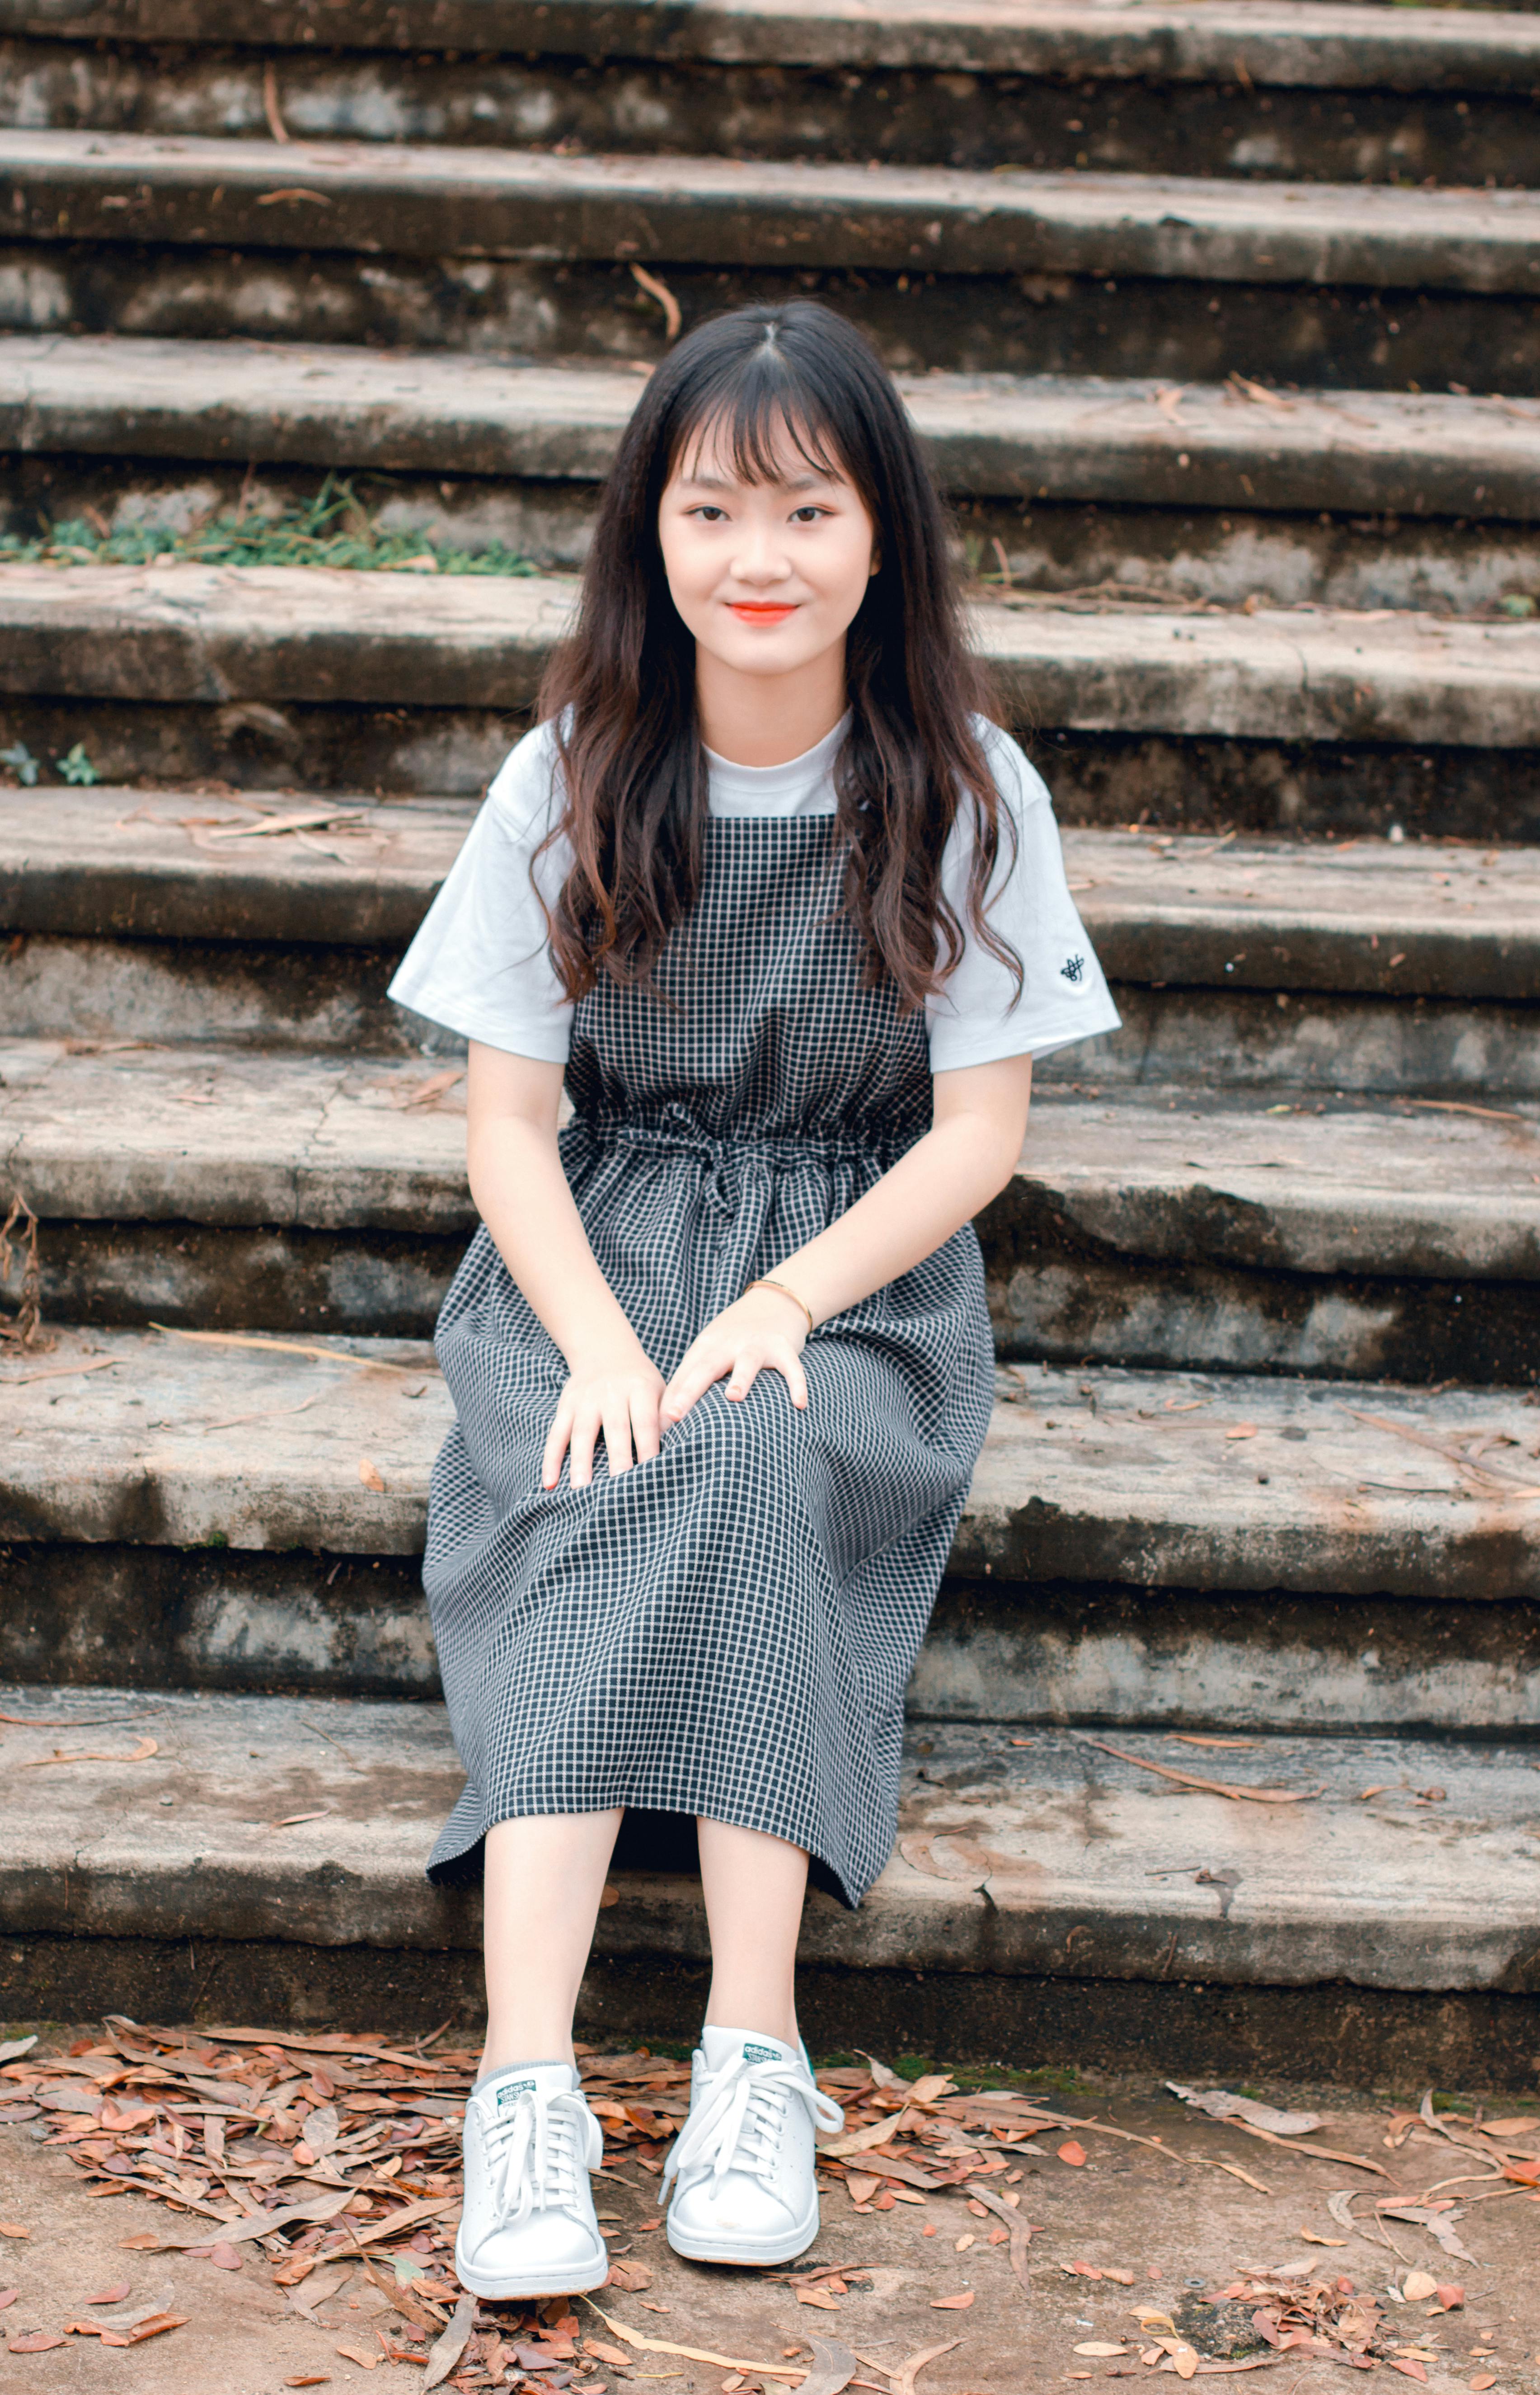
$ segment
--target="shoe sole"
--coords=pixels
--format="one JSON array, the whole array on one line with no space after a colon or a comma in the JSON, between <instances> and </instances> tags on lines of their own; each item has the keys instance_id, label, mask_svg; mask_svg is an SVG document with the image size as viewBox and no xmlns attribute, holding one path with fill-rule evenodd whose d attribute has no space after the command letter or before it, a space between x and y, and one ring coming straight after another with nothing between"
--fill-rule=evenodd
<instances>
[{"instance_id":1,"label":"shoe sole","mask_svg":"<svg viewBox=\"0 0 1540 2395\"><path fill-rule=\"evenodd\" d=\"M608 2253L586 2273L575 2273L554 2284L549 2277L526 2273L496 2276L475 2271L463 2264L457 2239L454 2260L456 2276L465 2291L483 2299L523 2299L567 2295L587 2294L603 2285L608 2276L610 2265Z\"/></svg>"},{"instance_id":2,"label":"shoe sole","mask_svg":"<svg viewBox=\"0 0 1540 2395\"><path fill-rule=\"evenodd\" d=\"M740 2242L697 2239L683 2230L677 2234L671 2216L665 2226L667 2242L672 2250L682 2257L698 2261L767 2267L795 2259L817 2240L820 2227L820 2214L816 2197L810 2214L797 2228L778 2240L746 2240Z\"/></svg>"}]
</instances>

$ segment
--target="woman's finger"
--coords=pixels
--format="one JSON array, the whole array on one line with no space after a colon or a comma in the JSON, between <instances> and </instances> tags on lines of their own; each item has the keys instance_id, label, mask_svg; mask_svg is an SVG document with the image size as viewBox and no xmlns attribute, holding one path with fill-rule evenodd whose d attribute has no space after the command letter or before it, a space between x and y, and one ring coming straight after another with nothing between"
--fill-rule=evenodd
<instances>
[{"instance_id":1,"label":"woman's finger","mask_svg":"<svg viewBox=\"0 0 1540 2395\"><path fill-rule=\"evenodd\" d=\"M658 1396L651 1391L644 1389L634 1392L629 1405L634 1433L636 1457L638 1462L654 1459L660 1453L661 1436Z\"/></svg>"},{"instance_id":2,"label":"woman's finger","mask_svg":"<svg viewBox=\"0 0 1540 2395\"><path fill-rule=\"evenodd\" d=\"M800 1409L806 1408L809 1401L808 1386L804 1370L796 1355L793 1354L783 1360L776 1359L775 1369L782 1371L787 1382L794 1404Z\"/></svg>"},{"instance_id":3,"label":"woman's finger","mask_svg":"<svg viewBox=\"0 0 1540 2395\"><path fill-rule=\"evenodd\" d=\"M548 1488L555 1486L559 1477L562 1459L568 1448L571 1425L571 1406L563 1394L552 1421L542 1460L542 1486Z\"/></svg>"},{"instance_id":4,"label":"woman's finger","mask_svg":"<svg viewBox=\"0 0 1540 2395\"><path fill-rule=\"evenodd\" d=\"M765 1360L751 1350L740 1353L734 1361L728 1378L727 1396L733 1401L741 1401L745 1397Z\"/></svg>"},{"instance_id":5,"label":"woman's finger","mask_svg":"<svg viewBox=\"0 0 1540 2395\"><path fill-rule=\"evenodd\" d=\"M697 1342L683 1357L664 1395L662 1410L666 1421L679 1419L727 1367L731 1358L725 1356L715 1362L709 1350L704 1350Z\"/></svg>"},{"instance_id":6,"label":"woman's finger","mask_svg":"<svg viewBox=\"0 0 1540 2395\"><path fill-rule=\"evenodd\" d=\"M599 1425L598 1409L591 1403L586 1403L575 1409L570 1436L570 1476L573 1487L586 1487L592 1482L595 1448Z\"/></svg>"},{"instance_id":7,"label":"woman's finger","mask_svg":"<svg viewBox=\"0 0 1540 2395\"><path fill-rule=\"evenodd\" d=\"M630 1411L625 1390L617 1389L607 1392L602 1408L602 1420L609 1474L614 1477L629 1469L632 1460Z\"/></svg>"}]
</instances>

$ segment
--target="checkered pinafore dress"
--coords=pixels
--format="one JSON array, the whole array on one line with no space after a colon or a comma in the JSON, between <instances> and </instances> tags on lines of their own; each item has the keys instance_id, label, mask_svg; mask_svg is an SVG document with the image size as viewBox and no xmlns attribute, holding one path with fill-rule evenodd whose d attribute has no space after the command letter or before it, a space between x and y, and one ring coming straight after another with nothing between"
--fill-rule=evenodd
<instances>
[{"instance_id":1,"label":"checkered pinafore dress","mask_svg":"<svg viewBox=\"0 0 1540 2395\"><path fill-rule=\"evenodd\" d=\"M763 1370L741 1402L717 1383L665 1436L660 1455L612 1478L599 1453L592 1485L540 1487L541 1456L567 1371L563 1357L514 1284L483 1225L444 1300L436 1346L458 1414L432 1474L425 1579L453 1731L468 1780L427 1866L435 1881L479 1879L485 1830L504 1818L625 1807L751 1826L808 1849L816 1881L853 1906L885 1866L895 1835L904 1686L924 1634L992 1408L993 1353L980 1244L969 1224L914 1270L819 1327L803 1350L809 1404L798 1411L780 1373ZM700 900L666 946L656 978L678 1010L606 981L575 1006L567 1084L576 1115L560 1135L561 1158L599 1264L655 1366L666 1378L705 1322L849 1207L929 1125L931 1087L923 1009L902 1017L890 989L863 990L859 936L841 911L832 815L711 819Z\"/></svg>"}]
</instances>

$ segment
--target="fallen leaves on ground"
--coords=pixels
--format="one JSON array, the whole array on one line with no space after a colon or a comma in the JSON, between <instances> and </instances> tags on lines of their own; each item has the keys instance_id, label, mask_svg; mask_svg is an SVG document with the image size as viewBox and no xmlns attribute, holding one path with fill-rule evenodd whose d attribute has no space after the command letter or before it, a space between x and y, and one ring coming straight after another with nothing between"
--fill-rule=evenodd
<instances>
[{"instance_id":1,"label":"fallen leaves on ground","mask_svg":"<svg viewBox=\"0 0 1540 2395\"><path fill-rule=\"evenodd\" d=\"M1236 2120L1280 2137L1295 2137L1311 2133L1323 2125L1323 2116L1312 2112L1286 2112L1222 2089L1199 2090L1167 2080L1166 2088L1187 2105L1220 2121Z\"/></svg>"},{"instance_id":2,"label":"fallen leaves on ground","mask_svg":"<svg viewBox=\"0 0 1540 2395\"><path fill-rule=\"evenodd\" d=\"M1350 2277L1317 2278L1285 2270L1247 2271L1222 2291L1219 2300L1251 2305L1257 2334L1275 2351L1325 2355L1334 2359L1379 2356L1383 2350L1384 2309L1371 2297L1359 2295Z\"/></svg>"}]
</instances>

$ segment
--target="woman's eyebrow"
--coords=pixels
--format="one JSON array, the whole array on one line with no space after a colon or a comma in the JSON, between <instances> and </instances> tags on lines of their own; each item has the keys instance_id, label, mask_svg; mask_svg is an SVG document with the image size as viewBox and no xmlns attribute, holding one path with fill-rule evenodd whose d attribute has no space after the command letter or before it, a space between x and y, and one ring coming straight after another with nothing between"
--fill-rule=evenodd
<instances>
[{"instance_id":1,"label":"woman's eyebrow","mask_svg":"<svg viewBox=\"0 0 1540 2395\"><path fill-rule=\"evenodd\" d=\"M811 489L842 487L842 478L831 473L814 470L797 477L776 481L770 487L789 493L797 493ZM747 487L740 480L701 473L681 475L680 487L691 489L722 492Z\"/></svg>"}]
</instances>

